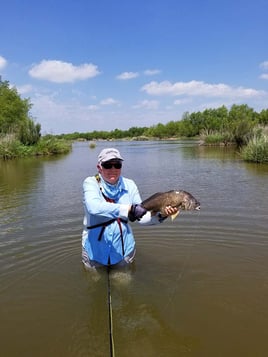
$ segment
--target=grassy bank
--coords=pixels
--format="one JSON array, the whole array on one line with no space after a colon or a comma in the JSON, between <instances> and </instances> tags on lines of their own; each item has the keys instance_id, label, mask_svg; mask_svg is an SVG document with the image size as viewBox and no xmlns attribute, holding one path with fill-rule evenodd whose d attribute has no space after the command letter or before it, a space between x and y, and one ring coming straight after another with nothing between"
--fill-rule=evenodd
<instances>
[{"instance_id":1,"label":"grassy bank","mask_svg":"<svg viewBox=\"0 0 268 357\"><path fill-rule=\"evenodd\" d=\"M248 162L263 163L267 164L268 162L268 136L264 134L259 134L261 135L256 135L251 139L247 145L247 146L243 147L241 151L241 156L244 160Z\"/></svg>"},{"instance_id":2,"label":"grassy bank","mask_svg":"<svg viewBox=\"0 0 268 357\"><path fill-rule=\"evenodd\" d=\"M268 163L268 128L259 126L241 133L235 132L234 133L230 132L221 133L217 132L209 133L210 134L204 133L201 135L201 139L204 145L225 145L223 146L231 145L235 145L240 151L241 156L244 161L256 163Z\"/></svg>"},{"instance_id":3,"label":"grassy bank","mask_svg":"<svg viewBox=\"0 0 268 357\"><path fill-rule=\"evenodd\" d=\"M41 137L37 144L33 145L24 145L12 135L6 135L0 139L0 159L8 160L9 159L24 157L32 156L36 156L53 155L69 153L72 149L72 145L70 141L65 140L61 139L57 139L52 136Z\"/></svg>"}]
</instances>

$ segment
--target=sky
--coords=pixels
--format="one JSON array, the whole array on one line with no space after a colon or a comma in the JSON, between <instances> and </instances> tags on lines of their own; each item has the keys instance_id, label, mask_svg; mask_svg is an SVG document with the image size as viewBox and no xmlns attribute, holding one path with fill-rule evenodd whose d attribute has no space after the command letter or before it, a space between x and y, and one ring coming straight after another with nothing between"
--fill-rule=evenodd
<instances>
[{"instance_id":1,"label":"sky","mask_svg":"<svg viewBox=\"0 0 268 357\"><path fill-rule=\"evenodd\" d=\"M42 134L55 134L79 132L106 131L117 129L126 130L132 127L148 127L162 123L181 120L184 114L222 106L229 108L234 104L246 104L258 112L268 108L268 0L134 0L9 0L1 2L0 33L0 77L15 87L22 98L29 98L32 106L30 114L35 121L41 124Z\"/></svg>"}]
</instances>

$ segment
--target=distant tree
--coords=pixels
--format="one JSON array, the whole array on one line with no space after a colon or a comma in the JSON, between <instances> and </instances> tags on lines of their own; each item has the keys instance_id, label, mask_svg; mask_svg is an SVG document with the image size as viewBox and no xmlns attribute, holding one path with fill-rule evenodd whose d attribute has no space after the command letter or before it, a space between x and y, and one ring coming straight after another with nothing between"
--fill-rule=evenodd
<instances>
[{"instance_id":1,"label":"distant tree","mask_svg":"<svg viewBox=\"0 0 268 357\"><path fill-rule=\"evenodd\" d=\"M19 95L16 88L14 87L11 88L8 81L2 81L0 78L0 134L14 134L23 144L30 145L35 144L40 138L41 124L35 124L29 113L32 105L28 99L22 99Z\"/></svg>"},{"instance_id":2,"label":"distant tree","mask_svg":"<svg viewBox=\"0 0 268 357\"><path fill-rule=\"evenodd\" d=\"M268 125L268 109L263 109L259 114L258 118L258 122L262 125Z\"/></svg>"},{"instance_id":3,"label":"distant tree","mask_svg":"<svg viewBox=\"0 0 268 357\"><path fill-rule=\"evenodd\" d=\"M248 143L251 138L253 134L253 129L257 122L257 113L251 108L245 104L243 105L234 105L230 108L228 119L230 130L232 131L234 140L239 147L240 147Z\"/></svg>"},{"instance_id":4,"label":"distant tree","mask_svg":"<svg viewBox=\"0 0 268 357\"><path fill-rule=\"evenodd\" d=\"M228 109L224 106L221 107L216 109L208 109L204 110L203 115L203 129L214 132L216 131L220 131L223 127L228 117Z\"/></svg>"},{"instance_id":5,"label":"distant tree","mask_svg":"<svg viewBox=\"0 0 268 357\"><path fill-rule=\"evenodd\" d=\"M18 130L20 123L24 121L27 117L31 106L28 99L22 100L18 94L16 88L10 88L8 81L2 81L1 79L0 84L0 132L5 133L10 133Z\"/></svg>"},{"instance_id":6,"label":"distant tree","mask_svg":"<svg viewBox=\"0 0 268 357\"><path fill-rule=\"evenodd\" d=\"M168 137L175 137L180 135L180 125L178 121L177 122L175 121L171 121L166 124L166 133Z\"/></svg>"},{"instance_id":7,"label":"distant tree","mask_svg":"<svg viewBox=\"0 0 268 357\"><path fill-rule=\"evenodd\" d=\"M121 130L116 128L115 130L111 131L111 134L112 138L116 139L120 139L124 137L124 132Z\"/></svg>"},{"instance_id":8,"label":"distant tree","mask_svg":"<svg viewBox=\"0 0 268 357\"><path fill-rule=\"evenodd\" d=\"M257 116L255 111L246 104L240 105L238 105L234 104L229 111L229 116L228 114L229 122L234 122L244 120L250 121L254 121L255 120Z\"/></svg>"},{"instance_id":9,"label":"distant tree","mask_svg":"<svg viewBox=\"0 0 268 357\"><path fill-rule=\"evenodd\" d=\"M132 127L126 131L126 136L129 137L138 137L144 135L144 131L145 132L147 128L145 127Z\"/></svg>"},{"instance_id":10,"label":"distant tree","mask_svg":"<svg viewBox=\"0 0 268 357\"><path fill-rule=\"evenodd\" d=\"M145 131L145 135L162 139L168 136L167 133L166 126L164 124L160 123L158 123L158 124L151 127L147 130Z\"/></svg>"},{"instance_id":11,"label":"distant tree","mask_svg":"<svg viewBox=\"0 0 268 357\"><path fill-rule=\"evenodd\" d=\"M183 114L182 119L180 123L180 132L181 136L190 137L197 135L198 134L200 129L198 121L197 120L196 121L197 117L194 112L190 114L187 112Z\"/></svg>"}]
</instances>

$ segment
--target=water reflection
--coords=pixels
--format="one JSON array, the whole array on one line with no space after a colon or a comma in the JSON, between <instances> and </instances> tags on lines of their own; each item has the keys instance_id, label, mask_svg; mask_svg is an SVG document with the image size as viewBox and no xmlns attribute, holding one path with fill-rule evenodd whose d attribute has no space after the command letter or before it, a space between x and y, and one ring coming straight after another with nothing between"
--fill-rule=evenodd
<instances>
[{"instance_id":1,"label":"water reflection","mask_svg":"<svg viewBox=\"0 0 268 357\"><path fill-rule=\"evenodd\" d=\"M263 176L267 177L268 173L268 165L263 164L259 164L245 163L245 168L251 173L257 176Z\"/></svg>"}]
</instances>

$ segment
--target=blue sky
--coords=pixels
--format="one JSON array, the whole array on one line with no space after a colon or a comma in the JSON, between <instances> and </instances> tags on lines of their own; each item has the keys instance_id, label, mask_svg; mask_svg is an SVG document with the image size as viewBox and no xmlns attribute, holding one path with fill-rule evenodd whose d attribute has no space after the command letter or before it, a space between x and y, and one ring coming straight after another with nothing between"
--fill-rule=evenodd
<instances>
[{"instance_id":1,"label":"blue sky","mask_svg":"<svg viewBox=\"0 0 268 357\"><path fill-rule=\"evenodd\" d=\"M55 134L99 130L127 129L134 126L148 126L180 119L185 112L194 112L225 105L229 108L233 104L246 104L258 111L268 108L268 2L264 0L223 0L184 0L48 0L10 0L1 2L0 39L0 76L16 87L21 96L29 98L33 105L31 113L35 120L41 124L42 132Z\"/></svg>"}]
</instances>

